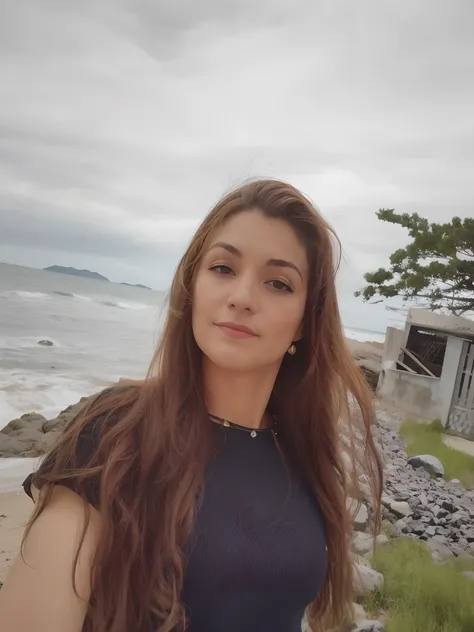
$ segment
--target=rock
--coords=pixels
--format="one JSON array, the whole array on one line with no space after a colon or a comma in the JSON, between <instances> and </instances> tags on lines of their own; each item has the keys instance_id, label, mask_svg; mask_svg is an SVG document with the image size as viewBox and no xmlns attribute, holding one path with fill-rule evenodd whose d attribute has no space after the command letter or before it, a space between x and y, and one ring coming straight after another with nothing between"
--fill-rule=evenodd
<instances>
[{"instance_id":1,"label":"rock","mask_svg":"<svg viewBox=\"0 0 474 632\"><path fill-rule=\"evenodd\" d=\"M474 491L466 491L460 483L447 481L442 478L435 478L419 463L415 461L415 467L406 467L409 460L404 442L394 431L394 426L386 416L377 414L378 423L375 441L383 460L385 485L382 501L382 519L393 524L393 535L398 536L404 535L425 540L430 547L433 558L440 562L447 558L474 552ZM394 503L407 503L400 506ZM390 532L385 526L384 532ZM403 512L399 510L404 507Z\"/></svg>"},{"instance_id":2,"label":"rock","mask_svg":"<svg viewBox=\"0 0 474 632\"><path fill-rule=\"evenodd\" d=\"M42 438L38 442L35 447L39 454L49 452L54 446L58 440L62 433L61 431L54 431L43 434Z\"/></svg>"},{"instance_id":3,"label":"rock","mask_svg":"<svg viewBox=\"0 0 474 632\"><path fill-rule=\"evenodd\" d=\"M43 423L42 429L44 433L49 433L53 431L63 431L67 424L67 419L59 417L54 419L48 420Z\"/></svg>"},{"instance_id":4,"label":"rock","mask_svg":"<svg viewBox=\"0 0 474 632\"><path fill-rule=\"evenodd\" d=\"M354 532L352 543L352 551L358 555L369 559L372 555L374 551L374 538L372 534L370 534L359 532ZM377 535L375 539L375 548L383 546L389 543L390 539L383 533Z\"/></svg>"},{"instance_id":5,"label":"rock","mask_svg":"<svg viewBox=\"0 0 474 632\"><path fill-rule=\"evenodd\" d=\"M44 436L40 430L35 430L27 428L23 429L15 430L7 434L0 432L0 457L9 458L13 456L19 457L36 456L40 453L36 451L36 447Z\"/></svg>"},{"instance_id":6,"label":"rock","mask_svg":"<svg viewBox=\"0 0 474 632\"><path fill-rule=\"evenodd\" d=\"M14 419L9 422L5 427L1 429L1 433L6 435L18 429L18 424L21 423L21 419Z\"/></svg>"},{"instance_id":7,"label":"rock","mask_svg":"<svg viewBox=\"0 0 474 632\"><path fill-rule=\"evenodd\" d=\"M371 593L382 588L384 583L384 579L382 574L366 566L359 564L354 564L353 587L354 592L357 598L366 597Z\"/></svg>"},{"instance_id":8,"label":"rock","mask_svg":"<svg viewBox=\"0 0 474 632\"><path fill-rule=\"evenodd\" d=\"M390 538L384 534L383 533L376 535L376 547L381 547L386 545L390 543Z\"/></svg>"},{"instance_id":9,"label":"rock","mask_svg":"<svg viewBox=\"0 0 474 632\"><path fill-rule=\"evenodd\" d=\"M441 536L437 535L432 538L429 538L426 543L431 551L432 559L437 562L442 562L449 559L453 559L453 553L451 549L447 546L447 540Z\"/></svg>"},{"instance_id":10,"label":"rock","mask_svg":"<svg viewBox=\"0 0 474 632\"><path fill-rule=\"evenodd\" d=\"M409 529L407 521L403 519L400 519L395 522L394 526L398 535L408 533Z\"/></svg>"},{"instance_id":11,"label":"rock","mask_svg":"<svg viewBox=\"0 0 474 632\"><path fill-rule=\"evenodd\" d=\"M24 414L21 418L10 421L2 430L5 434L10 434L14 431L25 429L42 430L42 426L46 419L42 415L35 413L28 414Z\"/></svg>"},{"instance_id":12,"label":"rock","mask_svg":"<svg viewBox=\"0 0 474 632\"><path fill-rule=\"evenodd\" d=\"M377 620L365 620L360 622L360 623L352 632L385 632L385 625L381 622Z\"/></svg>"},{"instance_id":13,"label":"rock","mask_svg":"<svg viewBox=\"0 0 474 632\"><path fill-rule=\"evenodd\" d=\"M346 507L350 514L353 518L353 525L355 530L360 531L364 531L368 524L369 515L368 510L366 505L362 503L358 506L357 500L351 498L347 498Z\"/></svg>"},{"instance_id":14,"label":"rock","mask_svg":"<svg viewBox=\"0 0 474 632\"><path fill-rule=\"evenodd\" d=\"M399 518L406 517L413 513L410 505L406 502L401 502L393 501L390 506L390 510L393 514Z\"/></svg>"},{"instance_id":15,"label":"rock","mask_svg":"<svg viewBox=\"0 0 474 632\"><path fill-rule=\"evenodd\" d=\"M386 508L390 508L390 506L394 500L393 498L384 492L382 495L381 501L382 505L386 507Z\"/></svg>"},{"instance_id":16,"label":"rock","mask_svg":"<svg viewBox=\"0 0 474 632\"><path fill-rule=\"evenodd\" d=\"M34 441L23 441L21 437L9 435L0 432L0 457L9 458L13 456L15 457L22 456L28 456ZM36 441L42 435L39 432Z\"/></svg>"},{"instance_id":17,"label":"rock","mask_svg":"<svg viewBox=\"0 0 474 632\"><path fill-rule=\"evenodd\" d=\"M354 602L353 605L353 609L354 623L357 625L366 620L367 620L367 615L364 608L360 603Z\"/></svg>"},{"instance_id":18,"label":"rock","mask_svg":"<svg viewBox=\"0 0 474 632\"><path fill-rule=\"evenodd\" d=\"M372 535L356 531L353 535L352 542L352 547L353 551L359 555L363 556L373 552L374 543L374 539Z\"/></svg>"},{"instance_id":19,"label":"rock","mask_svg":"<svg viewBox=\"0 0 474 632\"><path fill-rule=\"evenodd\" d=\"M25 414L21 418L12 420L0 432L0 457L34 457L42 455L45 451L49 451L56 441L60 433L66 428L69 423L75 419L79 412L95 394L88 397L84 397L78 402L67 407L59 414L57 418L48 420L40 414L36 413Z\"/></svg>"},{"instance_id":20,"label":"rock","mask_svg":"<svg viewBox=\"0 0 474 632\"><path fill-rule=\"evenodd\" d=\"M23 442L33 444L39 440L40 440L43 434L41 430L38 430L27 428L21 429L11 432L9 436L17 438Z\"/></svg>"},{"instance_id":21,"label":"rock","mask_svg":"<svg viewBox=\"0 0 474 632\"><path fill-rule=\"evenodd\" d=\"M50 347L54 346L54 343L52 341L48 340L39 340L37 344L42 346L46 346Z\"/></svg>"},{"instance_id":22,"label":"rock","mask_svg":"<svg viewBox=\"0 0 474 632\"><path fill-rule=\"evenodd\" d=\"M421 467L427 472L431 475L438 477L444 477L444 467L440 461L435 457L431 455L418 455L408 459L408 464L415 468Z\"/></svg>"}]
</instances>

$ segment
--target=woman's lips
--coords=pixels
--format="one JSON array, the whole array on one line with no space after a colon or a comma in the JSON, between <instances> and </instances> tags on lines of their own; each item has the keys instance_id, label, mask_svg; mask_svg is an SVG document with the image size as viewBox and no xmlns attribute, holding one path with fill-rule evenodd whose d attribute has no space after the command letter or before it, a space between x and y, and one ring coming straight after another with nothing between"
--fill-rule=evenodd
<instances>
[{"instance_id":1,"label":"woman's lips","mask_svg":"<svg viewBox=\"0 0 474 632\"><path fill-rule=\"evenodd\" d=\"M239 325L232 323L216 323L217 327L225 334L229 337L239 339L256 337L257 335L254 331L247 327Z\"/></svg>"}]
</instances>

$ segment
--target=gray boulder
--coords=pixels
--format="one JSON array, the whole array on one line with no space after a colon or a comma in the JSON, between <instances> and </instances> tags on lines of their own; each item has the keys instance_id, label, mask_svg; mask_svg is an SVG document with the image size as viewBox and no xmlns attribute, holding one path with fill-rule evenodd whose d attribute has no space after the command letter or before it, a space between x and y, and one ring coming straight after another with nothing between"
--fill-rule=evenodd
<instances>
[{"instance_id":1,"label":"gray boulder","mask_svg":"<svg viewBox=\"0 0 474 632\"><path fill-rule=\"evenodd\" d=\"M43 425L46 420L45 417L40 414L36 413L30 413L22 416L18 419L15 419L9 422L2 430L5 434L10 434L15 431L24 429L41 430Z\"/></svg>"},{"instance_id":2,"label":"gray boulder","mask_svg":"<svg viewBox=\"0 0 474 632\"><path fill-rule=\"evenodd\" d=\"M355 531L352 538L352 550L359 555L364 556L368 554L373 552L374 544L374 539L372 535L364 533L357 531Z\"/></svg>"},{"instance_id":3,"label":"gray boulder","mask_svg":"<svg viewBox=\"0 0 474 632\"><path fill-rule=\"evenodd\" d=\"M43 434L41 430L38 430L26 428L24 429L16 430L10 433L10 438L18 438L22 443L33 445L40 440Z\"/></svg>"},{"instance_id":4,"label":"gray boulder","mask_svg":"<svg viewBox=\"0 0 474 632\"><path fill-rule=\"evenodd\" d=\"M351 498L347 498L346 508L350 514L353 519L353 525L355 530L360 531L364 531L368 524L369 518L368 509L366 505L362 503L358 504L357 500Z\"/></svg>"},{"instance_id":5,"label":"gray boulder","mask_svg":"<svg viewBox=\"0 0 474 632\"><path fill-rule=\"evenodd\" d=\"M442 562L446 560L453 559L453 553L451 549L447 546L448 539L440 535L436 535L433 537L428 539L426 543L431 551L432 559L437 562Z\"/></svg>"},{"instance_id":6,"label":"gray boulder","mask_svg":"<svg viewBox=\"0 0 474 632\"><path fill-rule=\"evenodd\" d=\"M60 431L64 430L67 424L67 419L59 417L54 419L48 420L43 423L42 429L44 433L48 433L53 432Z\"/></svg>"},{"instance_id":7,"label":"gray boulder","mask_svg":"<svg viewBox=\"0 0 474 632\"><path fill-rule=\"evenodd\" d=\"M1 433L7 435L16 430L19 428L19 423L21 423L21 419L18 418L11 421L4 427L1 429Z\"/></svg>"},{"instance_id":8,"label":"gray boulder","mask_svg":"<svg viewBox=\"0 0 474 632\"><path fill-rule=\"evenodd\" d=\"M353 602L353 621L354 625L357 625L361 623L366 620L367 620L367 614L363 606L357 602Z\"/></svg>"},{"instance_id":9,"label":"gray boulder","mask_svg":"<svg viewBox=\"0 0 474 632\"><path fill-rule=\"evenodd\" d=\"M46 434L45 433L35 446L35 448L39 454L45 453L50 451L54 446L58 440L62 433L61 431L53 431Z\"/></svg>"},{"instance_id":10,"label":"gray boulder","mask_svg":"<svg viewBox=\"0 0 474 632\"><path fill-rule=\"evenodd\" d=\"M415 468L422 468L431 475L438 477L444 477L444 467L437 457L430 455L418 455L408 459L408 464Z\"/></svg>"},{"instance_id":11,"label":"gray boulder","mask_svg":"<svg viewBox=\"0 0 474 632\"><path fill-rule=\"evenodd\" d=\"M36 344L43 346L51 347L55 345L54 344L52 341L48 340L41 340Z\"/></svg>"},{"instance_id":12,"label":"gray boulder","mask_svg":"<svg viewBox=\"0 0 474 632\"><path fill-rule=\"evenodd\" d=\"M31 450L34 445L43 435L37 431L16 431L10 435L0 432L0 457L6 458L22 456L31 456ZM15 432L19 434L19 436L14 436Z\"/></svg>"},{"instance_id":13,"label":"gray boulder","mask_svg":"<svg viewBox=\"0 0 474 632\"><path fill-rule=\"evenodd\" d=\"M384 584L384 579L382 574L368 567L361 564L354 564L353 585L353 590L357 598L367 597L371 593L382 588Z\"/></svg>"},{"instance_id":14,"label":"gray boulder","mask_svg":"<svg viewBox=\"0 0 474 632\"><path fill-rule=\"evenodd\" d=\"M408 516L413 513L411 508L408 502L402 501L398 502L394 500L390 505L390 511L398 518L403 518Z\"/></svg>"},{"instance_id":15,"label":"gray boulder","mask_svg":"<svg viewBox=\"0 0 474 632\"><path fill-rule=\"evenodd\" d=\"M12 437L6 433L0 432L0 457L6 457L15 456L25 449L24 445L18 438Z\"/></svg>"},{"instance_id":16,"label":"gray boulder","mask_svg":"<svg viewBox=\"0 0 474 632\"><path fill-rule=\"evenodd\" d=\"M21 418L12 420L7 426L0 431L0 457L34 457L42 455L53 447L62 431L64 431L68 424L75 419L79 412L90 399L90 397L83 397L80 401L65 408L56 418L48 420L43 416L37 413L24 414Z\"/></svg>"}]
</instances>

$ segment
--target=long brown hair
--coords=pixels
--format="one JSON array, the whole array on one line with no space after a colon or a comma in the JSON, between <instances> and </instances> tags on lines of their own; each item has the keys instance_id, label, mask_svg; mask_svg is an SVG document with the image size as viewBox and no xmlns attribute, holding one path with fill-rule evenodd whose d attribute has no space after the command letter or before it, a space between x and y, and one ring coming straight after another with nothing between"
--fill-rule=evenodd
<instances>
[{"instance_id":1,"label":"long brown hair","mask_svg":"<svg viewBox=\"0 0 474 632\"><path fill-rule=\"evenodd\" d=\"M184 629L185 618L180 596L186 569L185 547L195 519L198 498L204 484L204 470L211 453L211 430L203 394L200 351L193 337L191 319L193 282L206 243L213 231L234 214L256 207L268 217L288 221L306 248L310 270L302 339L298 342L296 355L284 357L270 402L278 417L279 431L286 454L312 488L321 506L325 521L329 562L324 587L308 608L308 622L315 631L343 620L352 602L352 566L349 548L351 519L346 508L347 496L357 497L361 470L372 488L376 517L381 494L382 470L370 430L374 420L372 398L364 376L354 362L345 343L336 295L335 275L339 262L334 246L339 244L332 230L304 195L288 184L272 180L259 180L244 185L225 196L203 221L177 267L170 294L166 321L146 379L112 390L86 407L46 458L33 480L38 488L46 487L29 525L39 516L50 496L53 484L66 483L84 497L88 480L99 475L102 528L92 571L92 595L85 625L87 632L148 632L151 622L159 632ZM87 466L78 467L75 453L77 441L85 425L95 419L102 419L95 452Z\"/></svg>"}]
</instances>

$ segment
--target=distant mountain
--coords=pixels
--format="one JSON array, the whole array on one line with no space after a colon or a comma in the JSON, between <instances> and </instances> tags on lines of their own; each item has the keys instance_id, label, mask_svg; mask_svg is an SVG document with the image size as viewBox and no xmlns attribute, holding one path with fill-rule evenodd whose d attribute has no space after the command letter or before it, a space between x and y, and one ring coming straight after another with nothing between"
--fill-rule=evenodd
<instances>
[{"instance_id":1,"label":"distant mountain","mask_svg":"<svg viewBox=\"0 0 474 632\"><path fill-rule=\"evenodd\" d=\"M120 283L127 286L140 288L148 290L152 290L152 288L142 284L132 284L125 282Z\"/></svg>"},{"instance_id":2,"label":"distant mountain","mask_svg":"<svg viewBox=\"0 0 474 632\"><path fill-rule=\"evenodd\" d=\"M98 280L109 282L109 279L99 274L99 273L87 270L79 270L72 267L66 267L54 265L43 269L44 270L53 272L66 274Z\"/></svg>"},{"instance_id":3,"label":"distant mountain","mask_svg":"<svg viewBox=\"0 0 474 632\"><path fill-rule=\"evenodd\" d=\"M48 271L82 277L103 281L110 282L110 280L98 273L93 271L76 269L72 267L66 267L54 265L43 269L43 270ZM153 289L143 284L133 284L124 282L120 284L128 286L149 290Z\"/></svg>"}]
</instances>

